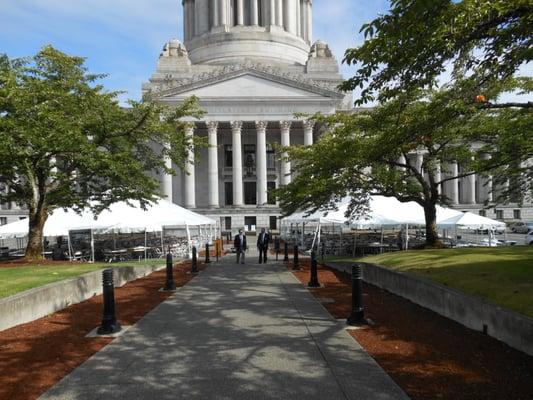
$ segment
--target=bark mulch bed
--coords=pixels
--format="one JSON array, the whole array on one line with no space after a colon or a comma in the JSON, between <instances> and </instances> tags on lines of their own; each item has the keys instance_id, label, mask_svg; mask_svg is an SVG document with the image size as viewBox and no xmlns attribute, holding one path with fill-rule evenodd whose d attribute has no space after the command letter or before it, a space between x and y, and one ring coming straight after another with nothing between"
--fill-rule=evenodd
<instances>
[{"instance_id":1,"label":"bark mulch bed","mask_svg":"<svg viewBox=\"0 0 533 400\"><path fill-rule=\"evenodd\" d=\"M479 332L474 331L400 297L370 285L364 284L364 296L365 316L373 321L375 325L348 331L413 400L432 399L469 400L479 399L488 400L533 400L533 358ZM326 287L310 290L316 297L334 299L335 303L323 305L336 318L348 318L351 305L351 280L346 274L324 267L319 267L319 281ZM302 271L293 273L302 283L307 284L309 280L309 262L301 260Z\"/></svg>"},{"instance_id":2,"label":"bark mulch bed","mask_svg":"<svg viewBox=\"0 0 533 400\"><path fill-rule=\"evenodd\" d=\"M0 332L0 399L18 400L35 399L99 350L113 340L109 338L85 338L87 334L100 324L102 315L102 296L100 295L80 303L69 307L52 315L21 325ZM114 288L118 321L123 325L132 325L172 294L158 291L165 283L165 269L132 282L120 288ZM174 279L177 286L183 286L195 276L185 273L191 269L191 262L182 262L174 267ZM199 270L206 268L199 263Z\"/></svg>"}]
</instances>

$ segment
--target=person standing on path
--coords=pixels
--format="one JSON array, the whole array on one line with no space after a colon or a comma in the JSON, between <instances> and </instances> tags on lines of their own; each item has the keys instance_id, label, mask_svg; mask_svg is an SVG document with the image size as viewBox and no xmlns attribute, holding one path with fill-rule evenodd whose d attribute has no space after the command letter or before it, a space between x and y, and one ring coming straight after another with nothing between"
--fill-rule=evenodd
<instances>
[{"instance_id":1,"label":"person standing on path","mask_svg":"<svg viewBox=\"0 0 533 400\"><path fill-rule=\"evenodd\" d=\"M236 249L237 259L237 263L245 264L245 252L247 248L247 244L246 237L244 234L242 229L239 229L239 233L235 236L234 241L234 248Z\"/></svg>"},{"instance_id":2,"label":"person standing on path","mask_svg":"<svg viewBox=\"0 0 533 400\"><path fill-rule=\"evenodd\" d=\"M267 259L267 255L269 243L270 238L268 233L266 232L265 228L262 228L257 240L257 247L259 251L259 264L263 263L263 261L266 265Z\"/></svg>"}]
</instances>

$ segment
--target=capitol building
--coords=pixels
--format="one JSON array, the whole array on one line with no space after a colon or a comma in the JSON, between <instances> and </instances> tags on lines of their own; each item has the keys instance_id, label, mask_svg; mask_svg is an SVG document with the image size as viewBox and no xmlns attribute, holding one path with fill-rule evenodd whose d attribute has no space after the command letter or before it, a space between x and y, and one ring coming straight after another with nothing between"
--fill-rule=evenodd
<instances>
[{"instance_id":1,"label":"capitol building","mask_svg":"<svg viewBox=\"0 0 533 400\"><path fill-rule=\"evenodd\" d=\"M268 190L291 182L291 165L276 154L277 145L311 145L320 136L321 127L296 115L317 113L354 112L352 94L337 90L343 79L339 72L339 64L327 43L313 39L313 0L183 0L183 41L174 39L165 44L157 62L156 70L142 86L143 94L149 94L164 104L176 105L192 95L197 96L206 113L201 121L193 120L187 134L205 137L210 147L200 149L196 159L191 151L187 171L181 171L168 160L167 165L175 169L175 175L159 175L162 195L175 203L218 220L222 231L235 231L242 227L251 232L264 227L274 230L279 228L280 209ZM483 202L492 200L492 192L500 189L493 186L490 178L472 176L447 182L441 189L455 208L503 220L533 219L533 206L519 207L516 203L484 210ZM14 204L1 204L0 225L26 216L26 212ZM442 174L460 172L460 166L454 164L443 168ZM422 166L423 154L411 154L410 162Z\"/></svg>"},{"instance_id":2,"label":"capitol building","mask_svg":"<svg viewBox=\"0 0 533 400\"><path fill-rule=\"evenodd\" d=\"M172 40L166 44L159 58L156 71L143 86L143 93L150 93L166 105L178 104L191 95L197 96L206 114L201 122L195 121L187 134L207 137L209 147L201 150L197 160L190 154L191 162L187 171L176 171L176 175L161 177L162 193L174 202L219 220L223 232L243 228L253 231L262 227L278 229L280 210L268 190L291 182L291 166L275 153L276 145L312 145L319 134L319 127L304 119L295 117L297 113L312 114L318 112L329 114L352 108L352 96L336 89L342 80L337 62L328 45L312 39L312 0L184 0L184 42Z\"/></svg>"}]
</instances>

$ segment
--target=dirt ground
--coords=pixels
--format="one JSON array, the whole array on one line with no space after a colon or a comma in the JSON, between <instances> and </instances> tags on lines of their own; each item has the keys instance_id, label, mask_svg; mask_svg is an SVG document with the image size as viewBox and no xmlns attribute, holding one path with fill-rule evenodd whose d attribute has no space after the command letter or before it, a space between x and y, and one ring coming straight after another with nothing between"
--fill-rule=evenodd
<instances>
[{"instance_id":1,"label":"dirt ground","mask_svg":"<svg viewBox=\"0 0 533 400\"><path fill-rule=\"evenodd\" d=\"M102 295L69 307L52 315L0 332L0 399L19 400L35 399L91 356L110 342L110 338L85 338L87 334L100 324L102 316ZM165 269L115 289L117 317L121 325L132 325L169 296L171 293L159 292L165 281ZM174 266L174 279L177 286L182 286L195 276L185 273L191 269L190 261ZM199 263L199 270L206 268Z\"/></svg>"},{"instance_id":2,"label":"dirt ground","mask_svg":"<svg viewBox=\"0 0 533 400\"><path fill-rule=\"evenodd\" d=\"M365 317L373 321L375 325L350 332L362 346L403 389L414 400L444 399L455 400L533 400L533 358L479 332L474 331L400 297L370 285L364 285L364 297ZM310 290L318 298L328 298L336 301L331 304L323 304L335 318L347 318L350 312L351 302L350 278L344 274L325 267L319 267L319 281L326 287ZM303 261L303 271L293 273L302 283L307 284L310 278L309 261Z\"/></svg>"}]
</instances>

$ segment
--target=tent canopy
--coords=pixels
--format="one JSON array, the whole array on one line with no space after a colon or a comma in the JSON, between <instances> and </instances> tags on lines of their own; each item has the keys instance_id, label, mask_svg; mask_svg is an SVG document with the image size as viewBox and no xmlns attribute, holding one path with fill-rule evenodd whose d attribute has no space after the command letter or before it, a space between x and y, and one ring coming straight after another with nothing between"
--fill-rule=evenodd
<instances>
[{"instance_id":1,"label":"tent canopy","mask_svg":"<svg viewBox=\"0 0 533 400\"><path fill-rule=\"evenodd\" d=\"M335 223L348 223L352 226L360 229L381 227L407 225L425 225L425 219L423 207L415 202L402 203L394 197L375 196L371 196L370 203L370 209L368 215L357 217L351 221L344 216L349 206L350 198L345 198L337 205L338 209L334 211L324 212L318 211L306 217L304 212L296 213L282 220L286 223L319 222L322 224ZM445 220L462 215L462 212L443 207L437 206L437 221Z\"/></svg>"},{"instance_id":2,"label":"tent canopy","mask_svg":"<svg viewBox=\"0 0 533 400\"><path fill-rule=\"evenodd\" d=\"M139 201L130 201L131 206L125 202L119 202L111 205L109 209L100 213L96 219L93 213L89 211L85 211L80 214L71 209L66 210L60 209L54 211L49 217L44 227L44 236L60 236L67 235L70 230L90 229L100 233L111 232L129 232L160 231L166 226L191 226L216 225L216 221L164 200L160 200L156 203L150 203L146 210L142 209ZM28 235L28 220L25 219L0 227L0 237L4 239Z\"/></svg>"},{"instance_id":3,"label":"tent canopy","mask_svg":"<svg viewBox=\"0 0 533 400\"><path fill-rule=\"evenodd\" d=\"M439 222L438 225L441 228L445 228L456 227L464 229L492 229L498 227L504 227L507 225L505 223L485 217L470 212L466 212Z\"/></svg>"}]
</instances>

